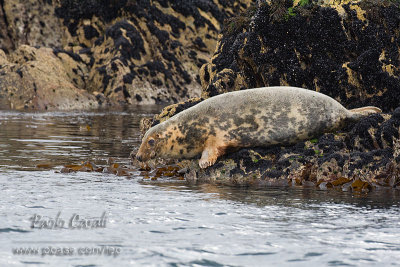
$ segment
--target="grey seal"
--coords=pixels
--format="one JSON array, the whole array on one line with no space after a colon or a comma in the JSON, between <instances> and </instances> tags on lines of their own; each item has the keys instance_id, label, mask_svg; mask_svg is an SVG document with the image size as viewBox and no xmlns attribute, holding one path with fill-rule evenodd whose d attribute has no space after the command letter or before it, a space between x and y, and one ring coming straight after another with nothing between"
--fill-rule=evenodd
<instances>
[{"instance_id":1,"label":"grey seal","mask_svg":"<svg viewBox=\"0 0 400 267\"><path fill-rule=\"evenodd\" d=\"M382 112L379 108L370 106L348 110L331 97L314 91L294 87L279 86L275 87L267 87L230 92L212 97L175 115L167 120L149 129L144 136L136 157L140 161L145 161L156 157L165 158L186 159L195 158L201 155L198 166L205 168L214 164L219 157L225 154L227 150L247 147L266 146L281 144L287 145L316 137L326 132L331 132L339 129L349 122L354 122L370 114Z\"/></svg>"}]
</instances>

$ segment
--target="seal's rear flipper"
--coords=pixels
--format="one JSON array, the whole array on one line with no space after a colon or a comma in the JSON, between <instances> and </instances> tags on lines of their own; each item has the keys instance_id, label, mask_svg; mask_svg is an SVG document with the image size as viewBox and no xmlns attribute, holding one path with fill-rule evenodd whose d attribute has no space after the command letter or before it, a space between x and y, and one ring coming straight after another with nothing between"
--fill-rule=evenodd
<instances>
[{"instance_id":1,"label":"seal's rear flipper","mask_svg":"<svg viewBox=\"0 0 400 267\"><path fill-rule=\"evenodd\" d=\"M376 107L372 106L366 106L366 107L351 109L350 112L354 113L358 113L363 115L365 116L376 113L381 113L382 111L382 110Z\"/></svg>"},{"instance_id":2,"label":"seal's rear flipper","mask_svg":"<svg viewBox=\"0 0 400 267\"><path fill-rule=\"evenodd\" d=\"M365 106L367 107L357 108L349 110L352 114L352 119L357 120L362 119L360 118L365 117L371 114L380 113L382 112L382 110L376 107L372 106Z\"/></svg>"}]
</instances>

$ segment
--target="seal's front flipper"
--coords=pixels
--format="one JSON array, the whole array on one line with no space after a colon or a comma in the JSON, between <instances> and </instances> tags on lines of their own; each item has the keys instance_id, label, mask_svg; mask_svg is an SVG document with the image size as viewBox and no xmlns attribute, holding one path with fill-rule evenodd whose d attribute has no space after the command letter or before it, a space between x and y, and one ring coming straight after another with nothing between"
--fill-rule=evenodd
<instances>
[{"instance_id":1,"label":"seal's front flipper","mask_svg":"<svg viewBox=\"0 0 400 267\"><path fill-rule=\"evenodd\" d=\"M199 164L200 168L204 168L203 169L213 165L216 161L219 155L218 150L216 147L207 147L203 150L202 154L201 159L200 157Z\"/></svg>"}]
</instances>

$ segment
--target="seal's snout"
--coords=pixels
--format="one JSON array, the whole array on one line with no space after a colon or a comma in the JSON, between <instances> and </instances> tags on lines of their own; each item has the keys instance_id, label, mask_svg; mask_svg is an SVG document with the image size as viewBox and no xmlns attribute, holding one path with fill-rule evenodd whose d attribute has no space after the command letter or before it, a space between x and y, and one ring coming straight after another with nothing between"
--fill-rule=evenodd
<instances>
[{"instance_id":1,"label":"seal's snout","mask_svg":"<svg viewBox=\"0 0 400 267\"><path fill-rule=\"evenodd\" d=\"M143 161L142 158L142 156L138 154L137 153L136 158L137 160L141 162Z\"/></svg>"},{"instance_id":2,"label":"seal's snout","mask_svg":"<svg viewBox=\"0 0 400 267\"><path fill-rule=\"evenodd\" d=\"M137 153L135 151L131 151L129 158L130 157L133 161L135 158Z\"/></svg>"}]
</instances>

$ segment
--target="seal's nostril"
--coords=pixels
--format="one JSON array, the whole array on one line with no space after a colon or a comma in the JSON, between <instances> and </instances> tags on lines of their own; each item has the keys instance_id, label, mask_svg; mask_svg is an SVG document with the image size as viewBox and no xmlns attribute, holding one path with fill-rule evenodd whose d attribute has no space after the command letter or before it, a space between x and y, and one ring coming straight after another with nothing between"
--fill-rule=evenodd
<instances>
[{"instance_id":1,"label":"seal's nostril","mask_svg":"<svg viewBox=\"0 0 400 267\"><path fill-rule=\"evenodd\" d=\"M136 159L139 161L142 161L142 157L140 155L136 155Z\"/></svg>"}]
</instances>

